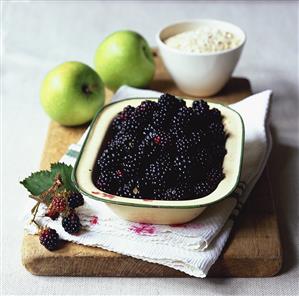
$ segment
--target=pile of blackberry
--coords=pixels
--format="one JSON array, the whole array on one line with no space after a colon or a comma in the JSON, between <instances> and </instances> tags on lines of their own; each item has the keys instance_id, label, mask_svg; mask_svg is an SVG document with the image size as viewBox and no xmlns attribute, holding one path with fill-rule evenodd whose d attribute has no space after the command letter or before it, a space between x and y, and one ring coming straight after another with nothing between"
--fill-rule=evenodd
<instances>
[{"instance_id":1,"label":"pile of blackberry","mask_svg":"<svg viewBox=\"0 0 299 296\"><path fill-rule=\"evenodd\" d=\"M194 101L192 107L187 107L185 101L168 94L164 94L156 101L145 100L138 107L127 106L114 118L111 128L111 135L106 147L98 156L93 172L93 180L96 187L105 192L124 197L163 200L185 200L199 198L207 195L213 191L224 177L222 166L224 157L226 153L225 144L227 136L225 132L220 111L214 108L210 109L208 104L202 100Z\"/></svg>"}]
</instances>

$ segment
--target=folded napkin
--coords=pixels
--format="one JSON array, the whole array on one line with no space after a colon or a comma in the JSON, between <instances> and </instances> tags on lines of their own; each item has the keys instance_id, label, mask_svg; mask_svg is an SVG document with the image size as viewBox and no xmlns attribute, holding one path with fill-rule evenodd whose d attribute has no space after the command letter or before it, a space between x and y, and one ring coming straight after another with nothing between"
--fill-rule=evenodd
<instances>
[{"instance_id":1,"label":"folded napkin","mask_svg":"<svg viewBox=\"0 0 299 296\"><path fill-rule=\"evenodd\" d=\"M84 231L79 235L71 235L65 232L61 225L61 218L55 221L45 216L45 207L40 207L36 220L39 224L56 229L62 239L85 245L98 247L147 261L164 265L181 271L196 277L205 277L209 270L220 254L226 242L234 222L234 217L238 215L243 205L260 176L264 168L271 149L271 137L268 129L267 114L272 91L268 90L251 96L238 103L229 106L235 110L242 116L245 127L245 143L243 165L240 181L234 193L222 201L210 206L196 219L188 223L180 225L155 225L129 222L118 218L105 204L86 197L84 206L77 208ZM130 97L160 97L160 92L144 90L123 86L113 96L112 101L116 101ZM72 145L60 161L69 164L74 165L87 133L85 133L77 144ZM25 225L28 233L35 234L37 230L33 223Z\"/></svg>"}]
</instances>

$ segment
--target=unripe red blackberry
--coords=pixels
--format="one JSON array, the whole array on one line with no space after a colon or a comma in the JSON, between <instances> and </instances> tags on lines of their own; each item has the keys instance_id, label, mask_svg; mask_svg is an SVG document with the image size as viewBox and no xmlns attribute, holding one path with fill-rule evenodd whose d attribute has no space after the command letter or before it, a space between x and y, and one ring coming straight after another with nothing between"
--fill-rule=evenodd
<instances>
[{"instance_id":1,"label":"unripe red blackberry","mask_svg":"<svg viewBox=\"0 0 299 296\"><path fill-rule=\"evenodd\" d=\"M51 209L51 211L55 211L56 212L61 213L65 210L67 206L67 202L65 198L61 196L57 195L58 196L54 196L51 202L49 209Z\"/></svg>"}]
</instances>

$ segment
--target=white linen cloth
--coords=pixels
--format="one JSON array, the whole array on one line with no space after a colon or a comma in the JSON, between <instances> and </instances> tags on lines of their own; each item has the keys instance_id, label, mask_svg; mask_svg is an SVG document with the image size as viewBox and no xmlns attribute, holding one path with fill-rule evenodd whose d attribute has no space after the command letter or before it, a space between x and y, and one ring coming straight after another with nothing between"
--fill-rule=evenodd
<instances>
[{"instance_id":1,"label":"white linen cloth","mask_svg":"<svg viewBox=\"0 0 299 296\"><path fill-rule=\"evenodd\" d=\"M226 242L234 222L234 216L238 215L240 210L263 171L271 150L271 138L268 128L268 113L271 91L269 90L251 96L240 102L229 106L236 111L243 117L245 129L245 142L243 164L239 186L231 196L220 202L210 206L196 219L183 225L154 225L129 222L121 219L112 213L105 203L98 202L86 197L84 206L77 209L84 231L79 235L71 235L65 232L61 225L61 218L55 221L44 216L45 208L41 206L36 219L39 224L56 229L62 239L85 245L103 248L150 262L162 264L181 271L193 276L202 278L206 276L209 270L220 254ZM113 95L112 102L130 97L157 97L161 93L153 91L136 89L127 86L123 86ZM71 145L68 151L60 161L73 165L87 133L85 133L77 144ZM34 224L27 224L25 228L28 233L35 234L37 230Z\"/></svg>"}]
</instances>

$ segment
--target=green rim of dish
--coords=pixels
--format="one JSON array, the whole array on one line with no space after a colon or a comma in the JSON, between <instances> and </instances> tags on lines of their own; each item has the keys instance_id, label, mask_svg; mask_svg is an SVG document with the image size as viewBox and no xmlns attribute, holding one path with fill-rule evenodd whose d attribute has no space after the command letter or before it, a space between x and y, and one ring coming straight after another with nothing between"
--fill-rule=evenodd
<instances>
[{"instance_id":1,"label":"green rim of dish","mask_svg":"<svg viewBox=\"0 0 299 296\"><path fill-rule=\"evenodd\" d=\"M145 200L143 204L137 204L132 202L132 198L118 196L129 201L116 201L112 199L108 199L99 197L89 193L82 189L79 185L76 178L76 173L80 160L88 139L98 117L106 108L117 103L136 99L153 100L158 100L158 98L144 97L133 97L118 101L109 103L98 110L91 123L89 130L75 163L72 173L71 177L72 181L78 190L84 195L95 200L118 205L126 206L154 208L184 209L188 209L195 208L205 207L209 205L217 203L222 200L228 197L236 188L239 182L240 178L242 164L243 160L244 148L244 136L245 132L243 119L239 113L233 109L223 104L215 103L212 104L220 105L232 111L237 114L240 119L241 124L242 128L241 143L242 146L241 149L238 174L236 182L230 191L226 194L220 198L215 201L204 203L206 204L196 205L156 205L152 204L157 200L151 200L151 202L146 202ZM181 201L166 201L161 201L163 202L168 203L171 202L173 203ZM191 100L187 98L178 97L185 100ZM111 194L103 191L99 190L99 192L103 192L107 194ZM196 198L192 200L197 200ZM119 197L113 194L112 195Z\"/></svg>"}]
</instances>

